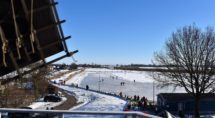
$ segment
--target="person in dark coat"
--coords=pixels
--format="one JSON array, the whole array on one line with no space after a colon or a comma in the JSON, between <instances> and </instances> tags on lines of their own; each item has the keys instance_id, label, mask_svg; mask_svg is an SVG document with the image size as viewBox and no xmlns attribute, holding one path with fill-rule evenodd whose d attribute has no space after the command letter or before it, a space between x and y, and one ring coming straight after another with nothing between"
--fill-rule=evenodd
<instances>
[{"instance_id":1,"label":"person in dark coat","mask_svg":"<svg viewBox=\"0 0 215 118\"><path fill-rule=\"evenodd\" d=\"M86 86L86 90L89 90L89 86L87 84Z\"/></svg>"}]
</instances>

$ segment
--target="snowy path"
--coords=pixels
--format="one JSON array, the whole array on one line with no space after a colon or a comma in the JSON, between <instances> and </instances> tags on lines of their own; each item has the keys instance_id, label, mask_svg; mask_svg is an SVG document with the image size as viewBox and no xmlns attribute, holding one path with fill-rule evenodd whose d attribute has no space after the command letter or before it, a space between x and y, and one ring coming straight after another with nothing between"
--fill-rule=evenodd
<instances>
[{"instance_id":1,"label":"snowy path","mask_svg":"<svg viewBox=\"0 0 215 118\"><path fill-rule=\"evenodd\" d=\"M72 84L76 84L80 85L81 81L87 76L89 72L84 71L75 75L71 78L67 78L70 80L66 81L66 84L68 85L58 85L56 84L54 85L68 92L68 94L74 95L77 98L79 105L72 108L69 110L84 111L122 111L126 103L127 102L119 98L107 95L102 94L95 92L85 90L69 86ZM65 118L76 117L82 118L83 117L88 117L86 118L93 117L104 117L104 116L83 116L77 115L79 116L70 115L66 115ZM69 76L70 74L71 73L64 75L65 76L60 78L62 79ZM112 116L105 116L106 117L104 118L110 117L114 117ZM58 78L57 80L59 80Z\"/></svg>"},{"instance_id":2,"label":"snowy path","mask_svg":"<svg viewBox=\"0 0 215 118\"><path fill-rule=\"evenodd\" d=\"M73 87L66 86L62 85L58 85L58 87L69 92L71 94L75 95L78 100L78 103L80 103L80 105L74 107L69 110L82 111L122 111L126 103L127 102L123 100L116 97L105 95L94 92L88 91L86 90ZM90 117L94 118L96 117L98 118L103 117L107 118L108 117L119 117L117 116L93 116L83 115L85 116L77 115L65 115L65 118L76 117L81 118L85 117L89 118Z\"/></svg>"},{"instance_id":3,"label":"snowy path","mask_svg":"<svg viewBox=\"0 0 215 118\"><path fill-rule=\"evenodd\" d=\"M61 80L65 81L64 80L68 79L70 80L65 83L68 85L52 84L66 91L67 93L72 95L76 97L78 101L76 101L80 104L76 106L70 109L70 110L75 111L122 111L126 103L126 101L116 97L98 93L97 92L87 91L88 90L73 87L69 86L73 83L78 84L89 74L85 72L77 73L77 71L76 71L64 75L51 81L59 84ZM35 109L46 109L48 106L49 108L60 104L66 100L65 98L62 102L56 102L58 103L50 102L43 102L41 99L41 102L35 102L31 105L29 106ZM67 115L69 114L65 115L65 118L71 118L75 117L82 118L84 117L88 118L92 117L93 118L110 118L108 117L114 118L118 118L122 116L103 116L81 115ZM75 75L70 77L69 79L70 75Z\"/></svg>"},{"instance_id":4,"label":"snowy path","mask_svg":"<svg viewBox=\"0 0 215 118\"><path fill-rule=\"evenodd\" d=\"M106 95L81 89L80 89L73 87L66 86L60 85L59 88L66 90L74 94L76 97L78 101L78 103L83 103L78 106L74 108L71 109L73 110L78 110L95 111L122 111L126 103L127 102L123 100L116 97ZM87 76L89 72L84 71L84 72L77 74L65 83L68 85L75 84L76 84L80 85L81 81Z\"/></svg>"},{"instance_id":5,"label":"snowy path","mask_svg":"<svg viewBox=\"0 0 215 118\"><path fill-rule=\"evenodd\" d=\"M62 86L58 86L58 87L74 94L78 100L78 103L83 103L71 109L72 110L92 111L122 111L124 106L126 103L127 102L119 98L111 96L105 95L98 93L85 90L77 88L66 86L60 85Z\"/></svg>"},{"instance_id":6,"label":"snowy path","mask_svg":"<svg viewBox=\"0 0 215 118\"><path fill-rule=\"evenodd\" d=\"M33 109L46 110L47 108L52 109L50 108L58 106L67 100L67 98L63 97L61 102L44 102L44 101L42 97L39 101L33 102L31 105L27 106Z\"/></svg>"}]
</instances>

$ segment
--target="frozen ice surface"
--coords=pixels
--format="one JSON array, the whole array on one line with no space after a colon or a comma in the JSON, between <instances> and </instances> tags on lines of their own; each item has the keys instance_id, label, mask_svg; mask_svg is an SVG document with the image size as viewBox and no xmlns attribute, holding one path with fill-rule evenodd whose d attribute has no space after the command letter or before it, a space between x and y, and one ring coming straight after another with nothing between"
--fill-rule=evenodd
<instances>
[{"instance_id":1,"label":"frozen ice surface","mask_svg":"<svg viewBox=\"0 0 215 118\"><path fill-rule=\"evenodd\" d=\"M121 92L123 93L121 94L128 96L132 96L137 95L142 97L143 96L147 97L150 100L154 99L153 98L153 83L134 82L128 81L122 78L110 78L112 77L102 75L102 77L99 77L99 75L91 73L86 77L85 77L80 86L83 87L84 87L89 84L89 88L95 90L97 90L105 92L109 92L118 94ZM157 89L156 84L154 84L154 95L157 95L158 93L179 92L183 92L185 91L181 88L182 89L177 89L174 91L173 92L173 87L162 88L158 88ZM125 82L125 84L121 86L120 82Z\"/></svg>"},{"instance_id":2,"label":"frozen ice surface","mask_svg":"<svg viewBox=\"0 0 215 118\"><path fill-rule=\"evenodd\" d=\"M154 98L156 102L156 95L160 93L184 92L186 91L182 88L176 88L174 91L174 88L170 86L169 87L161 88L157 87L158 84L156 82L147 72L133 71L116 70L104 69L86 69L84 78L80 83L81 88L82 87L86 87L84 86L89 85L89 88L95 90L99 90L105 92L109 92L119 94L121 91L123 95L130 96L132 96L137 95L141 97L144 96L148 98L149 100L153 100L153 82L155 82L154 87ZM121 86L120 82L125 82L124 86Z\"/></svg>"},{"instance_id":3,"label":"frozen ice surface","mask_svg":"<svg viewBox=\"0 0 215 118\"><path fill-rule=\"evenodd\" d=\"M78 99L79 105L70 109L70 110L87 111L122 111L126 103L127 102L123 100L116 97L100 94L98 93L72 87L70 87L72 84L80 86L85 88L88 84L90 89L103 91L104 92L110 92L118 94L121 92L125 95L130 96L139 95L140 97L144 96L151 100L153 99L153 82L157 83L146 73L148 72L130 71L119 70L101 69L86 69L84 72L77 74L74 76L68 81L65 83L69 86L59 85L56 85L74 95ZM67 114L69 115L65 115L65 118L77 117L80 118L86 117L87 118L103 118L103 117L107 118L124 117L122 116L115 116L83 115L71 115ZM168 93L166 92L185 92L183 88L179 88L174 91L173 91L173 87L164 88L160 89L155 87L154 91L155 93L155 101L156 99L156 94L163 92ZM125 82L125 84L121 86L120 82Z\"/></svg>"}]
</instances>

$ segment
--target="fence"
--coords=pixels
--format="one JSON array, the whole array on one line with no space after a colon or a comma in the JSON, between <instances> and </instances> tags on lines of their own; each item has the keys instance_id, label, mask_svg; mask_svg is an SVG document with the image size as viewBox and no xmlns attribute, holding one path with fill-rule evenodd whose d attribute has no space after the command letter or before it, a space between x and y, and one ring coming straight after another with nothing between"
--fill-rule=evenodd
<instances>
[{"instance_id":1,"label":"fence","mask_svg":"<svg viewBox=\"0 0 215 118\"><path fill-rule=\"evenodd\" d=\"M35 113L42 114L55 114L56 118L64 118L65 114L76 115L90 115L97 116L97 115L102 117L103 116L107 116L105 115L112 116L116 116L137 118L159 118L159 117L151 115L146 114L139 112L130 112L114 111L77 111L61 110L40 110L24 109L18 109L4 108L0 108L0 113L27 113L31 114ZM68 118L68 116L66 117Z\"/></svg>"}]
</instances>

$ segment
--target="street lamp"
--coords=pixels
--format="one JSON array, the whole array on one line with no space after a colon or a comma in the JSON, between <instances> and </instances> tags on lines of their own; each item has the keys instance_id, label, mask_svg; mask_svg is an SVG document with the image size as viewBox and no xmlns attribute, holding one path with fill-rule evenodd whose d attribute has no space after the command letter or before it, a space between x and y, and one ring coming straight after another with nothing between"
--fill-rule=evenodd
<instances>
[{"instance_id":1,"label":"street lamp","mask_svg":"<svg viewBox=\"0 0 215 118\"><path fill-rule=\"evenodd\" d=\"M100 72L99 74L98 87L100 93L100 81L101 83L100 76Z\"/></svg>"},{"instance_id":2,"label":"street lamp","mask_svg":"<svg viewBox=\"0 0 215 118\"><path fill-rule=\"evenodd\" d=\"M155 90L155 82L153 80L153 104L154 106L154 102Z\"/></svg>"}]
</instances>

